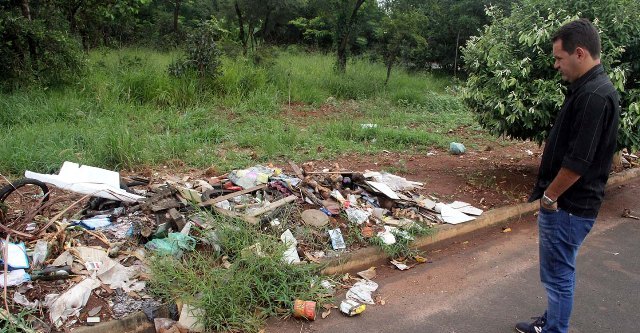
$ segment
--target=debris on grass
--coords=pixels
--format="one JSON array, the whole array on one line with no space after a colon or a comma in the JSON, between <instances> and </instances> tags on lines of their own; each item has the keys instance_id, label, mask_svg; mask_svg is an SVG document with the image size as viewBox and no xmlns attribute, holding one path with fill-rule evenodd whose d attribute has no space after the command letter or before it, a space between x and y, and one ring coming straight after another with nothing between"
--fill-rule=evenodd
<instances>
[{"instance_id":1,"label":"debris on grass","mask_svg":"<svg viewBox=\"0 0 640 333\"><path fill-rule=\"evenodd\" d=\"M173 175L145 177L135 176L123 177L117 172L65 162L59 173L51 175L24 173L56 187L35 207L9 207L3 202L2 223L13 228L3 228L0 233L12 239L7 272L10 299L15 299L12 309L16 314L24 307L33 307L47 314L57 328L67 328L120 318L153 305L183 299L200 312L191 313L205 329L220 331L257 331L265 317L291 315L295 298L324 303L335 293L335 287L325 280L317 284L321 264L340 255L371 244L379 246L392 258L415 256L409 244L416 236L428 233L433 225L448 222L449 210L471 218L483 212L459 201L446 205L424 194L424 185L389 173L370 171L345 171L337 165L330 169L316 170L313 163L304 163L301 168L290 161L294 174L290 176L277 167L261 165L224 174L199 177ZM348 295L368 304L374 304L370 294L375 272L374 268L360 273L366 280L356 283ZM351 304L347 313L358 313L365 308ZM4 214L19 210L21 214ZM77 193L88 194L80 199Z\"/></svg>"}]
</instances>

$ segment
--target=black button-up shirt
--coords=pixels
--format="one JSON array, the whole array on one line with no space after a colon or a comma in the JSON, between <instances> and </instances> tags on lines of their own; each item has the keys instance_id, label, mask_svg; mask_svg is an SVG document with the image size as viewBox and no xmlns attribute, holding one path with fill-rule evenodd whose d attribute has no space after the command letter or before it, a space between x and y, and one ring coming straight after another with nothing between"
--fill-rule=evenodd
<instances>
[{"instance_id":1,"label":"black button-up shirt","mask_svg":"<svg viewBox=\"0 0 640 333\"><path fill-rule=\"evenodd\" d=\"M562 108L546 141L537 181L529 201L531 202L541 198L544 192L562 168L570 169L582 177L558 198L558 207L580 217L596 218L604 196L604 190L611 168L613 156L616 150L616 144L620 111L619 96L601 65L597 65L572 83L568 88Z\"/></svg>"}]
</instances>

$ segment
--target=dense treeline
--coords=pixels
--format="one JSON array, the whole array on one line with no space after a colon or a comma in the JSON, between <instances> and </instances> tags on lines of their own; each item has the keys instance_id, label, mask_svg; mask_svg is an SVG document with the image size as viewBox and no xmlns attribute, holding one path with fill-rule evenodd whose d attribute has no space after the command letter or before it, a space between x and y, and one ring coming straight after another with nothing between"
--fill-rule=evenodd
<instances>
[{"instance_id":1,"label":"dense treeline","mask_svg":"<svg viewBox=\"0 0 640 333\"><path fill-rule=\"evenodd\" d=\"M34 82L50 85L71 80L83 67L83 52L98 47L118 47L136 45L165 49L182 46L190 34L206 22L215 27L217 48L231 56L259 52L271 46L300 45L310 49L325 52L336 52L336 69L344 71L349 56L364 54L385 62L390 74L392 67L400 64L415 70L437 67L453 72L460 67L459 47L488 21L483 8L491 1L459 0L168 0L1 0L0 5L0 78L3 88L13 88ZM510 1L491 2L509 11Z\"/></svg>"}]
</instances>

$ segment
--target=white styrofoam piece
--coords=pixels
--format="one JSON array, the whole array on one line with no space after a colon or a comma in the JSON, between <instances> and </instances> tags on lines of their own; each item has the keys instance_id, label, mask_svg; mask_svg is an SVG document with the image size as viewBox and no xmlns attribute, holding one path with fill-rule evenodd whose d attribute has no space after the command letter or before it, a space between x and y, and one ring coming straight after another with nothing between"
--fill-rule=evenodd
<instances>
[{"instance_id":1,"label":"white styrofoam piece","mask_svg":"<svg viewBox=\"0 0 640 333\"><path fill-rule=\"evenodd\" d=\"M35 179L55 186L62 189L118 201L130 202L134 202L145 197L130 193L120 189L120 177L118 172L108 170L85 165L80 166L79 164L67 161L63 165L58 175L42 174L29 171L25 171L25 177Z\"/></svg>"}]
</instances>

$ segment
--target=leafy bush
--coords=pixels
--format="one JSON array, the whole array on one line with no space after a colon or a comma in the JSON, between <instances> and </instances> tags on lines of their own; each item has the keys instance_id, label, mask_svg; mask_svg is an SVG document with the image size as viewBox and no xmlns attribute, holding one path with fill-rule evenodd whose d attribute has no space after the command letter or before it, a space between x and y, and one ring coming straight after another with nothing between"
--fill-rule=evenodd
<instances>
[{"instance_id":1,"label":"leafy bush","mask_svg":"<svg viewBox=\"0 0 640 333\"><path fill-rule=\"evenodd\" d=\"M85 65L83 54L78 41L62 30L50 29L43 20L29 20L9 10L2 10L0 14L0 63L0 90L12 90L16 88L34 84L40 84L44 86L50 86L70 82L81 73Z\"/></svg>"},{"instance_id":2,"label":"leafy bush","mask_svg":"<svg viewBox=\"0 0 640 333\"><path fill-rule=\"evenodd\" d=\"M491 24L485 27L481 36L472 38L463 50L465 62L469 75L464 95L465 101L475 113L481 125L495 135L506 135L513 138L543 141L561 106L565 88L560 82L560 76L553 68L551 36L562 24L581 17L589 18L599 29L603 43L602 61L606 70L622 97L622 111L621 128L618 139L619 147L640 147L640 97L638 93L640 73L639 69L640 57L640 21L636 20L640 13L640 2L633 0L599 0L587 2L576 0L567 1L553 0L524 0L520 6L514 7L511 16L504 16L500 10L488 8L487 13L491 18Z\"/></svg>"},{"instance_id":3,"label":"leafy bush","mask_svg":"<svg viewBox=\"0 0 640 333\"><path fill-rule=\"evenodd\" d=\"M169 73L175 76L183 76L190 72L194 72L201 78L216 78L220 73L220 52L218 48L217 43L221 36L216 21L211 20L203 22L188 35L185 47L186 57L177 60L169 65Z\"/></svg>"}]
</instances>

